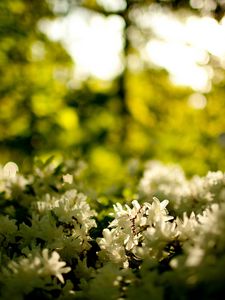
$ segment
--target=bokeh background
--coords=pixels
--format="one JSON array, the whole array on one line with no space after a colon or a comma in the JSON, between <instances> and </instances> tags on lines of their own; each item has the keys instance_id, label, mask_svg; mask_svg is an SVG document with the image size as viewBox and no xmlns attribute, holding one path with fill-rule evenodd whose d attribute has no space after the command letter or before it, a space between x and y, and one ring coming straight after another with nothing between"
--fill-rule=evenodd
<instances>
[{"instance_id":1,"label":"bokeh background","mask_svg":"<svg viewBox=\"0 0 225 300\"><path fill-rule=\"evenodd\" d=\"M127 174L136 174L145 161L152 159L181 164L189 176L196 174L204 175L209 170L225 169L225 35L224 0L148 0L0 0L0 164L13 160L22 168L27 168L35 157L46 159L53 155L55 159L76 158L82 170L82 161L86 161L86 172L96 186L112 186L126 180Z\"/></svg>"}]
</instances>

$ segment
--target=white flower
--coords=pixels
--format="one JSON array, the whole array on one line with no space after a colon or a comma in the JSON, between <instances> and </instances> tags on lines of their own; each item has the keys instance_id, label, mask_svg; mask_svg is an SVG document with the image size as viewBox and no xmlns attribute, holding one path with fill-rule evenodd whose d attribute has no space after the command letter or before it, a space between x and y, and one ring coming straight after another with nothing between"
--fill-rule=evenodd
<instances>
[{"instance_id":1,"label":"white flower","mask_svg":"<svg viewBox=\"0 0 225 300\"><path fill-rule=\"evenodd\" d=\"M44 249L42 252L43 260L43 268L39 270L40 275L44 274L48 274L54 276L55 276L63 283L64 283L64 279L62 275L63 273L67 273L72 269L69 267L65 267L66 263L63 261L59 261L60 256L59 255L56 251L53 251L51 255L51 257L49 257L48 249Z\"/></svg>"},{"instance_id":2,"label":"white flower","mask_svg":"<svg viewBox=\"0 0 225 300\"><path fill-rule=\"evenodd\" d=\"M110 230L106 228L106 229L103 230L103 238L96 239L101 249L99 253L99 257L104 261L111 261L115 263L124 264L126 264L127 259L125 254L124 241L124 235L122 234L119 235L116 229L112 229Z\"/></svg>"},{"instance_id":3,"label":"white flower","mask_svg":"<svg viewBox=\"0 0 225 300\"><path fill-rule=\"evenodd\" d=\"M63 182L65 183L72 184L73 182L73 176L71 174L67 174L62 176L63 178Z\"/></svg>"},{"instance_id":4,"label":"white flower","mask_svg":"<svg viewBox=\"0 0 225 300\"><path fill-rule=\"evenodd\" d=\"M200 264L203 257L204 253L203 249L200 248L196 246L189 249L189 254L186 261L186 266L191 267L192 267L196 266Z\"/></svg>"},{"instance_id":5,"label":"white flower","mask_svg":"<svg viewBox=\"0 0 225 300\"><path fill-rule=\"evenodd\" d=\"M176 229L180 240L184 241L192 237L194 237L199 227L199 224L193 211L190 216L189 218L186 213L183 214L183 218L182 220L178 218L175 221L177 227Z\"/></svg>"},{"instance_id":6,"label":"white flower","mask_svg":"<svg viewBox=\"0 0 225 300\"><path fill-rule=\"evenodd\" d=\"M54 276L58 278L64 284L64 279L62 274L67 273L72 269L69 267L65 267L66 263L63 261L59 261L60 257L56 251L53 251L50 257L49 256L48 249L44 249L41 253L34 252L28 255L28 257L21 257L17 262L13 260L9 262L8 267L4 269L5 275L9 277L16 276L18 277L18 281L22 285L26 284L25 281L29 280L27 284L36 286L35 285L38 281L40 285L40 279L44 281L47 277Z\"/></svg>"},{"instance_id":7,"label":"white flower","mask_svg":"<svg viewBox=\"0 0 225 300\"><path fill-rule=\"evenodd\" d=\"M0 192L5 192L7 198L13 197L13 195L18 193L19 192L23 191L28 182L29 181L22 176L23 175L18 174L19 169L17 165L13 162L7 162L4 167L0 166Z\"/></svg>"},{"instance_id":8,"label":"white flower","mask_svg":"<svg viewBox=\"0 0 225 300\"><path fill-rule=\"evenodd\" d=\"M17 172L19 171L19 169L16 163L12 162L8 162L3 168L3 176L6 178L13 178L15 177Z\"/></svg>"}]
</instances>

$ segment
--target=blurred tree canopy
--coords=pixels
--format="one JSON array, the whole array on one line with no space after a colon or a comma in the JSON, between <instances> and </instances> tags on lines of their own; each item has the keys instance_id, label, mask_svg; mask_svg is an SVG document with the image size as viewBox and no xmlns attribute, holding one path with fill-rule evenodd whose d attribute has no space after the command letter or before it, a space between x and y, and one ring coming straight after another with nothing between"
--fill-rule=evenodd
<instances>
[{"instance_id":1,"label":"blurred tree canopy","mask_svg":"<svg viewBox=\"0 0 225 300\"><path fill-rule=\"evenodd\" d=\"M154 35L150 28L143 28L136 19L144 10L151 9L155 5L173 10L181 17L188 14L209 15L220 21L224 15L225 3L221 1L194 0L190 1L178 0L151 0L147 1L137 0L118 0L118 7L108 5L108 1L83 0L1 0L0 5L0 119L0 141L1 163L11 160L26 164L37 154L46 157L52 154L56 155L61 153L78 154L92 166L90 173L101 177L102 181L113 179L120 180L125 176L124 166L128 165L138 169L134 162L150 159L159 159L163 161L180 163L190 175L196 173L203 174L209 169L225 169L224 151L225 147L225 88L224 67L212 55L209 62L214 69L213 85L211 91L204 95L193 91L189 88L178 87L171 83L167 71L153 67L145 62L140 55L140 47ZM72 59L60 43L51 40L39 29L40 21L44 19L53 20L66 15L80 7L104 16L117 15L124 20L123 72L112 81L103 81L96 78L89 78L76 88L70 82L77 80L73 76L73 64ZM202 96L208 103L203 109L196 109L189 104ZM138 70L133 70L129 63L130 57L135 57L141 66Z\"/></svg>"},{"instance_id":2,"label":"blurred tree canopy","mask_svg":"<svg viewBox=\"0 0 225 300\"><path fill-rule=\"evenodd\" d=\"M67 92L66 83L70 75L69 71L72 64L71 59L61 45L50 41L47 37L38 30L37 26L40 19L45 17L50 18L54 17L53 13L45 1L13 1L3 0L0 4L0 70L1 74L0 97L1 113L0 142L2 158L9 158L8 150L12 151L11 155L17 157L17 153L23 157L32 155L44 145L46 150L57 146L55 138L60 130L60 125L56 115L58 111L66 107L63 98Z\"/></svg>"}]
</instances>

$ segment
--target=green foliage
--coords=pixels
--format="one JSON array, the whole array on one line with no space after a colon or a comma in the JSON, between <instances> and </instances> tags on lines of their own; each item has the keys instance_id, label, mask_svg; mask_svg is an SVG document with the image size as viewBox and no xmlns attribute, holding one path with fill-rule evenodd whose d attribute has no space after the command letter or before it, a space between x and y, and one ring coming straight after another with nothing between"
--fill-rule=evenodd
<instances>
[{"instance_id":1,"label":"green foliage","mask_svg":"<svg viewBox=\"0 0 225 300\"><path fill-rule=\"evenodd\" d=\"M224 170L225 166L222 158L224 149L224 70L213 57L210 62L214 70L215 79L212 91L204 95L197 95L190 89L176 87L169 81L167 72L146 65L140 54L141 49L135 40L136 34L143 42L142 48L147 43L150 37L136 21L135 12L146 8L155 1L124 1L120 9L113 11L102 1L68 1L44 0L38 1L18 0L14 1L2 0L0 6L0 71L1 75L0 100L1 109L0 122L0 147L2 164L15 158L26 167L31 163L32 157L38 155L45 159L53 154L58 158L63 152L84 157L90 167L90 175L96 185L105 186L105 191L116 188L111 178L117 178L116 187L120 186L126 173L125 167L132 157L141 161L151 158L165 161L179 162L189 175L206 173L208 169L215 170L219 169ZM116 79L106 82L91 77L79 85L72 74L72 61L61 44L50 40L40 29L46 20L54 20L60 16L65 16L78 7L82 7L106 16L116 13L124 22L124 70ZM218 19L223 13L223 5L215 0L215 5L208 7L205 1L202 7L196 7L193 1L156 1L160 5L176 10L178 17L181 7L192 13L206 14L211 13ZM206 106L198 110L190 103L190 97L205 97ZM133 70L128 63L131 56L141 63L139 70Z\"/></svg>"},{"instance_id":2,"label":"green foliage","mask_svg":"<svg viewBox=\"0 0 225 300\"><path fill-rule=\"evenodd\" d=\"M50 137L61 131L60 116L57 116L58 111L62 110L61 115L64 111L64 107L65 103L63 99L66 92L66 83L70 75L71 60L61 45L48 40L38 29L38 25L41 18L54 18L53 14L46 1L32 1L20 0L12 1L2 0L0 6L0 67L1 77L0 100L1 103L0 144L3 161L9 157L8 150L12 151L17 156L19 160L39 150L46 141L48 136L48 145L46 148L50 149L58 143L54 138L50 139Z\"/></svg>"}]
</instances>

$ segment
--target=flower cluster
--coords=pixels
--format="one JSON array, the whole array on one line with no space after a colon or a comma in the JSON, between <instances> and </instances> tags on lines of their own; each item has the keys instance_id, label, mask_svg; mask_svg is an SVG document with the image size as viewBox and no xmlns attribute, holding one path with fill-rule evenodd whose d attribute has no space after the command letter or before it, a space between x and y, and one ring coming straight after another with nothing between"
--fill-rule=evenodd
<instances>
[{"instance_id":1,"label":"flower cluster","mask_svg":"<svg viewBox=\"0 0 225 300\"><path fill-rule=\"evenodd\" d=\"M158 199L155 197L152 204L146 202L141 206L136 199L132 202L133 208L131 208L126 204L124 209L121 204L117 203L114 207L115 213L115 219L110 223L109 228L103 230L103 238L98 238L98 243L101 249L99 253L100 258L107 261L109 260L116 263L123 263L123 265L128 267L129 265L130 258L137 260L148 254L147 248L153 257L160 256L162 248L158 245L162 243L162 240L155 236L161 234L166 239L170 240L172 238L174 229L169 221L173 219L173 217L169 216L166 207L169 201L165 200L160 203ZM150 246L148 242L149 241L153 242L154 239L160 241L154 247Z\"/></svg>"},{"instance_id":2,"label":"flower cluster","mask_svg":"<svg viewBox=\"0 0 225 300\"><path fill-rule=\"evenodd\" d=\"M136 189L135 199L128 203L120 197L113 205L114 211L103 205L111 215L101 214L99 198L89 199L76 177L79 172L64 164L55 167L50 161L44 163L38 162L31 173L26 175L21 174L16 164L11 162L0 168L0 252L0 299L22 300L27 299L103 300L107 297L112 300L157 299L185 299L196 298L201 294L203 299L221 299L225 298L224 277L225 255L225 175L222 171L210 172L204 177L195 176L188 180L179 166L166 166L158 162L149 162ZM103 203L110 204L109 199Z\"/></svg>"},{"instance_id":3,"label":"flower cluster","mask_svg":"<svg viewBox=\"0 0 225 300\"><path fill-rule=\"evenodd\" d=\"M53 277L57 278L61 283L64 283L64 279L62 274L70 272L70 267L65 267L66 264L67 263L59 260L60 256L57 252L53 251L49 257L49 250L44 248L40 254L36 251L28 254L27 257L20 257L16 260L11 260L7 265L7 267L3 268L1 276L3 287L2 299L24 299L24 297L28 295L35 289L43 289L45 290L48 285L48 290L54 290L56 282L54 282Z\"/></svg>"},{"instance_id":4,"label":"flower cluster","mask_svg":"<svg viewBox=\"0 0 225 300\"><path fill-rule=\"evenodd\" d=\"M213 202L216 203L220 203L225 201L225 174L220 171L214 172L210 172L204 177L195 176L189 180L185 176L183 171L179 166L171 165L166 166L159 162L154 162L147 163L143 176L140 181L139 187L140 193L146 200L151 201L152 197L156 195L160 200L167 199L170 201L170 210L175 212L176 215L181 215L185 212L190 213L193 211L200 212Z\"/></svg>"}]
</instances>

